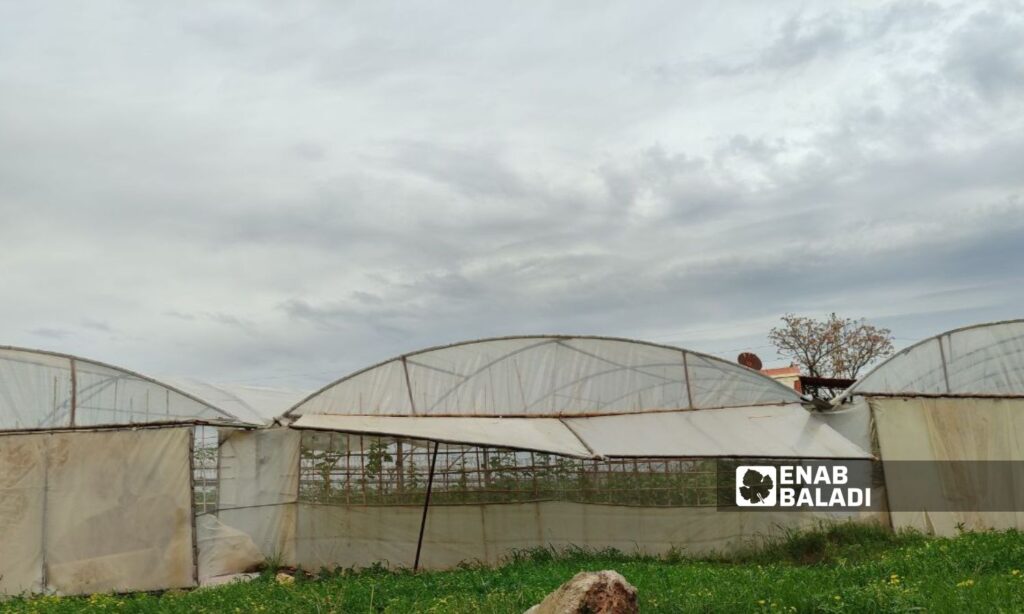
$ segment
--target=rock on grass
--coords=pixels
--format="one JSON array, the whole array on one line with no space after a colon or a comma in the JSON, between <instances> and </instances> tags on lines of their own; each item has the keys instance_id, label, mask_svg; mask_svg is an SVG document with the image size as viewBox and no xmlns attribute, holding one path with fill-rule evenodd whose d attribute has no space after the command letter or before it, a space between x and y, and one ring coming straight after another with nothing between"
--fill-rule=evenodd
<instances>
[{"instance_id":1,"label":"rock on grass","mask_svg":"<svg viewBox=\"0 0 1024 614\"><path fill-rule=\"evenodd\" d=\"M540 603L529 609L525 614L637 614L638 608L637 589L633 586L620 574L612 569L596 572L581 572L550 594Z\"/></svg>"}]
</instances>

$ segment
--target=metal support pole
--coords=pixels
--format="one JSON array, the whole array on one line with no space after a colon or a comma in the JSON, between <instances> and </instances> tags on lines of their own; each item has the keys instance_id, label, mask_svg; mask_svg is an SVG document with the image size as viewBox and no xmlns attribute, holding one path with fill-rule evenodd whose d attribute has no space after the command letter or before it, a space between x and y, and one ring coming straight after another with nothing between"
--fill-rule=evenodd
<instances>
[{"instance_id":1,"label":"metal support pole","mask_svg":"<svg viewBox=\"0 0 1024 614\"><path fill-rule=\"evenodd\" d=\"M49 537L46 529L49 504L50 451L53 446L53 433L48 433L42 445L43 483L40 536L41 546L41 588L41 592L49 593L49 573L47 555L49 544Z\"/></svg>"},{"instance_id":2,"label":"metal support pole","mask_svg":"<svg viewBox=\"0 0 1024 614\"><path fill-rule=\"evenodd\" d=\"M431 495L432 487L436 464L438 454L439 442L435 442L428 476L428 480L419 533L415 558L413 572L418 571L427 518Z\"/></svg>"},{"instance_id":3,"label":"metal support pole","mask_svg":"<svg viewBox=\"0 0 1024 614\"><path fill-rule=\"evenodd\" d=\"M192 426L188 431L189 435L189 439L187 451L189 458L189 478L190 498L191 504L189 508L191 521L192 547L192 578L195 586L199 587L199 553L196 520L196 493L195 470L195 432L197 428L203 428L198 426ZM204 502L205 500L205 488L204 490Z\"/></svg>"},{"instance_id":4,"label":"metal support pole","mask_svg":"<svg viewBox=\"0 0 1024 614\"><path fill-rule=\"evenodd\" d=\"M70 427L74 428L76 424L77 396L77 381L76 362L74 358L70 358L70 410L69 421Z\"/></svg>"}]
</instances>

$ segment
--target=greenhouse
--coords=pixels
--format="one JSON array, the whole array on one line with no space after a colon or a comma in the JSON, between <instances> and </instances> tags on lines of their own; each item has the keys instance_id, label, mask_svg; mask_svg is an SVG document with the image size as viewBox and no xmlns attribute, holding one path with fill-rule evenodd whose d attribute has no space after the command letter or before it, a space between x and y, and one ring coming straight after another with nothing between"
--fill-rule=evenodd
<instances>
[{"instance_id":1,"label":"greenhouse","mask_svg":"<svg viewBox=\"0 0 1024 614\"><path fill-rule=\"evenodd\" d=\"M489 339L424 350L394 358L334 382L290 409L280 420L296 433L291 455L298 454L300 464L295 497L281 516L295 523L276 532L286 536L281 555L308 569L378 563L412 567L448 567L463 561L496 562L517 548L576 546L662 553L674 548L694 552L725 549L755 537L823 518L819 513L718 511L715 458L803 459L866 458L870 456L802 406L801 398L791 389L745 367L699 353L632 340L590 337L543 336ZM266 437L271 431L247 436Z\"/></svg>"},{"instance_id":2,"label":"greenhouse","mask_svg":"<svg viewBox=\"0 0 1024 614\"><path fill-rule=\"evenodd\" d=\"M518 548L575 546L650 553L719 551L789 528L850 515L719 509L716 459L866 459L871 455L806 408L795 391L745 367L695 352L632 340L592 337L540 336L479 340L405 354L343 378L304 398L266 388L217 386L193 380L160 380L74 356L11 348L0 350L0 594L120 592L196 586L215 576L247 571L266 559L310 569L386 564L394 567L443 568L467 561L498 562Z\"/></svg>"},{"instance_id":3,"label":"greenhouse","mask_svg":"<svg viewBox=\"0 0 1024 614\"><path fill-rule=\"evenodd\" d=\"M136 373L73 356L3 346L0 350L0 594L51 592L63 594L147 590L197 586L200 570L199 544L203 536L211 562L221 560L233 537L211 517L197 532L195 515L216 508L218 429L232 430L256 426L201 399Z\"/></svg>"},{"instance_id":4,"label":"greenhouse","mask_svg":"<svg viewBox=\"0 0 1024 614\"><path fill-rule=\"evenodd\" d=\"M946 332L908 347L873 369L835 401L835 411L824 414L829 424L865 449L872 449L883 462L887 495L894 529L908 527L943 535L953 535L962 529L1013 528L1024 529L1024 514L1018 511L1024 492L1016 463L1024 459L1024 319L972 326ZM924 465L907 461L929 461Z\"/></svg>"}]
</instances>

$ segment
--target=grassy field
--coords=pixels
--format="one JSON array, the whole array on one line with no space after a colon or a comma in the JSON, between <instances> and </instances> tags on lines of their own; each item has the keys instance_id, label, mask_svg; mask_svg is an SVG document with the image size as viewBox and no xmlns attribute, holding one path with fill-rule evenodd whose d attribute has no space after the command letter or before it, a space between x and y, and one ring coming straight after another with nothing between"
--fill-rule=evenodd
<instances>
[{"instance_id":1,"label":"grassy field","mask_svg":"<svg viewBox=\"0 0 1024 614\"><path fill-rule=\"evenodd\" d=\"M726 560L637 557L611 552L525 552L498 569L468 567L446 572L416 574L379 569L330 573L279 585L270 573L251 583L185 592L125 596L99 595L86 598L46 597L2 603L0 608L12 612L467 612L521 613L579 570L617 569L638 588L642 612L1024 612L1024 532L967 533L953 539L930 539L914 534L893 535L870 527L845 525L794 536Z\"/></svg>"}]
</instances>

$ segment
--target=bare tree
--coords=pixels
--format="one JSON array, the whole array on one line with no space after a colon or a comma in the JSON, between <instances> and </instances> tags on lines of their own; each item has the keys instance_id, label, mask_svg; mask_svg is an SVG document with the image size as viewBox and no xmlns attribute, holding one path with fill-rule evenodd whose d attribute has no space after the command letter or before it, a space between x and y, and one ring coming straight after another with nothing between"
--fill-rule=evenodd
<instances>
[{"instance_id":1,"label":"bare tree","mask_svg":"<svg viewBox=\"0 0 1024 614\"><path fill-rule=\"evenodd\" d=\"M879 359L892 354L893 349L891 330L866 323L864 319L858 320L839 317L833 312L828 318L821 320L789 314L782 317L782 325L772 329L768 336L780 355L793 361L803 368L812 377L856 379L862 369Z\"/></svg>"}]
</instances>

